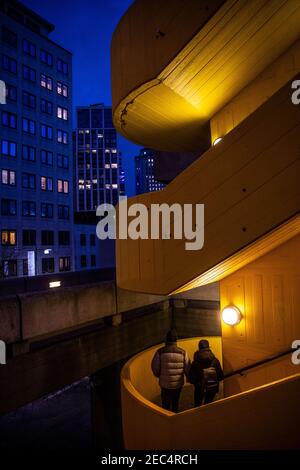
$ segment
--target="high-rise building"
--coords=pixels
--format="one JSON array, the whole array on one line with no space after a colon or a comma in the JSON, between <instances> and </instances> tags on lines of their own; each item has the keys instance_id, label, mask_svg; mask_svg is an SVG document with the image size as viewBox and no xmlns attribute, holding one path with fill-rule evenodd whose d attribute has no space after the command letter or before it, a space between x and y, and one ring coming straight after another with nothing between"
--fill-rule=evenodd
<instances>
[{"instance_id":1,"label":"high-rise building","mask_svg":"<svg viewBox=\"0 0 300 470\"><path fill-rule=\"evenodd\" d=\"M159 182L155 179L154 170L154 163L155 153L152 149L144 148L140 150L140 154L135 157L135 163L136 185L136 194L141 194L149 192L157 191L162 190L165 186L163 183Z\"/></svg>"},{"instance_id":2,"label":"high-rise building","mask_svg":"<svg viewBox=\"0 0 300 470\"><path fill-rule=\"evenodd\" d=\"M120 196L124 196L126 193L126 181L125 170L123 166L123 161L122 156L120 151L119 154L119 186L120 184L119 194Z\"/></svg>"},{"instance_id":3,"label":"high-rise building","mask_svg":"<svg viewBox=\"0 0 300 470\"><path fill-rule=\"evenodd\" d=\"M3 0L0 5L1 47L0 63L1 67L1 79L6 83L7 95L6 104L0 104L0 147L1 153L0 172L1 221L0 219L1 241L1 276L24 276L73 270L72 228L73 200L73 190L72 183L73 169L71 148L72 70L72 54L51 40L49 36L54 29L53 25L17 1L13 0Z\"/></svg>"},{"instance_id":4,"label":"high-rise building","mask_svg":"<svg viewBox=\"0 0 300 470\"><path fill-rule=\"evenodd\" d=\"M77 108L77 125L74 142L75 164L75 205L76 211L95 211L98 206L104 203L117 204L120 192L119 177L119 156L117 148L117 134L112 122L112 110L110 106L105 106L101 103Z\"/></svg>"}]
</instances>

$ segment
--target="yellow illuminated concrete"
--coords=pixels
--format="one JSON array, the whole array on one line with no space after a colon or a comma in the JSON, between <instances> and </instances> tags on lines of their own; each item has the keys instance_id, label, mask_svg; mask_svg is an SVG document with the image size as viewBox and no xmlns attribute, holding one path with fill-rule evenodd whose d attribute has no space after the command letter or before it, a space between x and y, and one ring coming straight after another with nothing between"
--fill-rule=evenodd
<instances>
[{"instance_id":1,"label":"yellow illuminated concrete","mask_svg":"<svg viewBox=\"0 0 300 470\"><path fill-rule=\"evenodd\" d=\"M286 83L293 78L300 68L300 40L298 40L262 72L226 105L212 117L210 121L211 135L211 144L220 136L223 137L238 125L265 102Z\"/></svg>"},{"instance_id":2,"label":"yellow illuminated concrete","mask_svg":"<svg viewBox=\"0 0 300 470\"><path fill-rule=\"evenodd\" d=\"M299 233L300 227L300 188L299 184L300 164L299 144L300 122L300 106L295 106L291 100L291 82L287 84L223 138L219 144L212 147L168 185L163 191L142 195L128 200L129 205L137 202L145 204L149 209L152 203L160 204L167 203L170 207L173 203L186 204L205 203L204 240L204 247L197 251L186 251L185 240L145 240L117 240L117 281L119 286L130 290L164 295L194 288L224 278Z\"/></svg>"},{"instance_id":3,"label":"yellow illuminated concrete","mask_svg":"<svg viewBox=\"0 0 300 470\"><path fill-rule=\"evenodd\" d=\"M300 37L300 2L292 0L274 0L266 2L261 0L228 0L220 7L221 2L212 1L211 8L216 10L210 19L199 6L199 0L189 1L184 5L184 12L180 13L182 2L175 1L171 15L169 1L161 3L157 0L150 2L140 0L130 7L115 31L112 46L112 57L113 105L114 123L118 131L128 139L146 146L161 150L178 151L195 151L206 143L207 134L204 125L244 88L293 44ZM186 32L179 35L174 24L179 25L181 18ZM165 37L157 40L154 33L157 27L165 33ZM145 28L142 18L147 18ZM208 2L200 2L204 6Z\"/></svg>"},{"instance_id":4,"label":"yellow illuminated concrete","mask_svg":"<svg viewBox=\"0 0 300 470\"><path fill-rule=\"evenodd\" d=\"M151 359L157 346L141 353L133 358L124 366L121 376L122 400L122 415L125 449L258 449L278 449L299 448L298 424L300 417L300 410L298 404L298 399L300 392L300 373L230 397L216 401L211 404L174 414L155 405L150 401L159 394L159 388L149 369ZM183 347L192 352L200 338L178 342ZM213 348L217 350L217 344L213 338L209 338Z\"/></svg>"},{"instance_id":5,"label":"yellow illuminated concrete","mask_svg":"<svg viewBox=\"0 0 300 470\"><path fill-rule=\"evenodd\" d=\"M300 294L299 290L300 270L300 234L256 260L248 264L220 282L220 295L221 309L230 304L239 308L242 314L242 321L234 327L229 326L222 322L222 335L224 366L226 372L238 369L290 349L293 341L300 338ZM264 366L253 369L244 376L235 376L227 380L225 386L225 395L231 395L296 373L300 370L300 365L294 365L291 360L291 353Z\"/></svg>"}]
</instances>

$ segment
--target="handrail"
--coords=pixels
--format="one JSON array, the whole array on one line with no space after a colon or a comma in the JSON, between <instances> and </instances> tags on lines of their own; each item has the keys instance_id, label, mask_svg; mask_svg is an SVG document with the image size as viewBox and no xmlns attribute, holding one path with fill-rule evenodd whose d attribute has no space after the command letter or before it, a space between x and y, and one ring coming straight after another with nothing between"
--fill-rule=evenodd
<instances>
[{"instance_id":1,"label":"handrail","mask_svg":"<svg viewBox=\"0 0 300 470\"><path fill-rule=\"evenodd\" d=\"M290 349L282 352L278 354L267 358L250 365L244 367L236 370L224 375L224 379L226 379L234 375L240 374L241 376L246 371L259 366L265 364L282 357L295 351L295 349L291 348Z\"/></svg>"}]
</instances>

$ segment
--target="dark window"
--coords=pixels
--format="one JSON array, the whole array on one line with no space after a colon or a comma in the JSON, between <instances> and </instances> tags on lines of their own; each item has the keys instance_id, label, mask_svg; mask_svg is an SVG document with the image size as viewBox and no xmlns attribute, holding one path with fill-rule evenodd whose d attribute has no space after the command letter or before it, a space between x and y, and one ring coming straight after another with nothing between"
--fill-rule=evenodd
<instances>
[{"instance_id":1,"label":"dark window","mask_svg":"<svg viewBox=\"0 0 300 470\"><path fill-rule=\"evenodd\" d=\"M33 31L38 34L42 33L41 32L40 25L33 21L28 18L26 18L26 26Z\"/></svg>"},{"instance_id":2,"label":"dark window","mask_svg":"<svg viewBox=\"0 0 300 470\"><path fill-rule=\"evenodd\" d=\"M32 43L29 41L25 39L23 39L23 53L32 57L36 57L36 46Z\"/></svg>"},{"instance_id":3,"label":"dark window","mask_svg":"<svg viewBox=\"0 0 300 470\"><path fill-rule=\"evenodd\" d=\"M36 215L36 203L32 201L23 201L22 204L22 216L27 217L35 217Z\"/></svg>"},{"instance_id":4,"label":"dark window","mask_svg":"<svg viewBox=\"0 0 300 470\"><path fill-rule=\"evenodd\" d=\"M1 233L1 244L4 246L15 246L17 242L17 234L16 230L2 230Z\"/></svg>"},{"instance_id":5,"label":"dark window","mask_svg":"<svg viewBox=\"0 0 300 470\"><path fill-rule=\"evenodd\" d=\"M26 65L23 65L23 79L30 81L35 83L36 81L36 71L30 67Z\"/></svg>"},{"instance_id":6,"label":"dark window","mask_svg":"<svg viewBox=\"0 0 300 470\"><path fill-rule=\"evenodd\" d=\"M59 271L70 271L70 257L60 257L59 260Z\"/></svg>"},{"instance_id":7,"label":"dark window","mask_svg":"<svg viewBox=\"0 0 300 470\"><path fill-rule=\"evenodd\" d=\"M23 274L24 276L28 276L28 259L23 259Z\"/></svg>"},{"instance_id":8,"label":"dark window","mask_svg":"<svg viewBox=\"0 0 300 470\"><path fill-rule=\"evenodd\" d=\"M64 131L60 130L57 130L57 142L59 143L66 144L64 145L68 144L68 133Z\"/></svg>"},{"instance_id":9,"label":"dark window","mask_svg":"<svg viewBox=\"0 0 300 470\"><path fill-rule=\"evenodd\" d=\"M29 189L36 189L36 177L34 174L26 173L22 173L22 188Z\"/></svg>"},{"instance_id":10,"label":"dark window","mask_svg":"<svg viewBox=\"0 0 300 470\"><path fill-rule=\"evenodd\" d=\"M6 140L2 140L1 143L1 151L2 155L12 157L16 157L17 149L16 143L11 141Z\"/></svg>"},{"instance_id":11,"label":"dark window","mask_svg":"<svg viewBox=\"0 0 300 470\"><path fill-rule=\"evenodd\" d=\"M86 267L87 266L87 262L86 255L81 255L80 258L80 264L82 268Z\"/></svg>"},{"instance_id":12,"label":"dark window","mask_svg":"<svg viewBox=\"0 0 300 470\"><path fill-rule=\"evenodd\" d=\"M53 63L53 55L48 52L44 50L41 50L40 53L40 58L41 62L47 65L52 67Z\"/></svg>"},{"instance_id":13,"label":"dark window","mask_svg":"<svg viewBox=\"0 0 300 470\"><path fill-rule=\"evenodd\" d=\"M58 58L57 61L57 71L63 73L64 75L68 75L68 64L62 60Z\"/></svg>"},{"instance_id":14,"label":"dark window","mask_svg":"<svg viewBox=\"0 0 300 470\"><path fill-rule=\"evenodd\" d=\"M96 128L98 129L103 127L103 117L102 119L103 114L102 110L99 110L95 109L91 111L91 117L92 121L91 124L92 128Z\"/></svg>"},{"instance_id":15,"label":"dark window","mask_svg":"<svg viewBox=\"0 0 300 470\"><path fill-rule=\"evenodd\" d=\"M41 181L41 190L44 191L53 191L53 178L51 177L47 177L41 176L40 183Z\"/></svg>"},{"instance_id":16,"label":"dark window","mask_svg":"<svg viewBox=\"0 0 300 470\"><path fill-rule=\"evenodd\" d=\"M36 159L36 148L31 146L25 145L23 145L22 148L22 159L34 162Z\"/></svg>"},{"instance_id":17,"label":"dark window","mask_svg":"<svg viewBox=\"0 0 300 470\"><path fill-rule=\"evenodd\" d=\"M53 273L54 271L54 258L42 258L42 273Z\"/></svg>"},{"instance_id":18,"label":"dark window","mask_svg":"<svg viewBox=\"0 0 300 470\"><path fill-rule=\"evenodd\" d=\"M90 234L90 244L91 246L95 246L95 234Z\"/></svg>"},{"instance_id":19,"label":"dark window","mask_svg":"<svg viewBox=\"0 0 300 470\"><path fill-rule=\"evenodd\" d=\"M35 109L36 107L36 96L32 94L25 91L23 91L22 95L22 99L23 105L32 109Z\"/></svg>"},{"instance_id":20,"label":"dark window","mask_svg":"<svg viewBox=\"0 0 300 470\"><path fill-rule=\"evenodd\" d=\"M36 131L36 126L35 121L32 120L27 118L22 118L22 128L23 132L28 133L32 135L34 135Z\"/></svg>"},{"instance_id":21,"label":"dark window","mask_svg":"<svg viewBox=\"0 0 300 470\"><path fill-rule=\"evenodd\" d=\"M90 111L89 109L85 109L83 110L78 110L77 115L78 124L78 128L89 128L90 126Z\"/></svg>"},{"instance_id":22,"label":"dark window","mask_svg":"<svg viewBox=\"0 0 300 470\"><path fill-rule=\"evenodd\" d=\"M52 166L53 164L53 152L44 150L41 150L41 163L47 165Z\"/></svg>"},{"instance_id":23,"label":"dark window","mask_svg":"<svg viewBox=\"0 0 300 470\"><path fill-rule=\"evenodd\" d=\"M11 73L15 75L17 74L17 61L14 59L3 54L2 57L2 69Z\"/></svg>"},{"instance_id":24,"label":"dark window","mask_svg":"<svg viewBox=\"0 0 300 470\"><path fill-rule=\"evenodd\" d=\"M59 236L59 245L70 245L70 232L68 231L60 231L58 232Z\"/></svg>"},{"instance_id":25,"label":"dark window","mask_svg":"<svg viewBox=\"0 0 300 470\"><path fill-rule=\"evenodd\" d=\"M91 255L91 266L94 267L96 266L96 255Z\"/></svg>"},{"instance_id":26,"label":"dark window","mask_svg":"<svg viewBox=\"0 0 300 470\"><path fill-rule=\"evenodd\" d=\"M6 97L8 101L15 102L17 101L17 88L14 86L7 84L6 85Z\"/></svg>"},{"instance_id":27,"label":"dark window","mask_svg":"<svg viewBox=\"0 0 300 470\"><path fill-rule=\"evenodd\" d=\"M36 245L36 231L34 230L23 230L22 235L22 242L23 246L32 246Z\"/></svg>"},{"instance_id":28,"label":"dark window","mask_svg":"<svg viewBox=\"0 0 300 470\"><path fill-rule=\"evenodd\" d=\"M52 115L53 113L53 106L52 102L49 101L44 99L41 99L41 112L46 113L44 114Z\"/></svg>"},{"instance_id":29,"label":"dark window","mask_svg":"<svg viewBox=\"0 0 300 470\"><path fill-rule=\"evenodd\" d=\"M69 206L63 205L58 205L58 219L62 219L67 220L69 219Z\"/></svg>"},{"instance_id":30,"label":"dark window","mask_svg":"<svg viewBox=\"0 0 300 470\"><path fill-rule=\"evenodd\" d=\"M41 74L40 83L41 87L45 88L50 91L52 91L53 87L53 81L51 77L44 75L46 74Z\"/></svg>"},{"instance_id":31,"label":"dark window","mask_svg":"<svg viewBox=\"0 0 300 470\"><path fill-rule=\"evenodd\" d=\"M18 128L17 127L17 115L6 111L2 111L2 124L4 127L8 127L14 129Z\"/></svg>"},{"instance_id":32,"label":"dark window","mask_svg":"<svg viewBox=\"0 0 300 470\"><path fill-rule=\"evenodd\" d=\"M48 245L53 245L54 243L54 231L44 230L42 230L41 233L41 243L43 246Z\"/></svg>"},{"instance_id":33,"label":"dark window","mask_svg":"<svg viewBox=\"0 0 300 470\"><path fill-rule=\"evenodd\" d=\"M82 246L86 246L86 234L80 234L80 245Z\"/></svg>"},{"instance_id":34,"label":"dark window","mask_svg":"<svg viewBox=\"0 0 300 470\"><path fill-rule=\"evenodd\" d=\"M16 185L16 175L15 171L11 170L3 169L1 171L1 183L5 185L14 186Z\"/></svg>"},{"instance_id":35,"label":"dark window","mask_svg":"<svg viewBox=\"0 0 300 470\"><path fill-rule=\"evenodd\" d=\"M67 98L68 96L68 86L64 84L63 83L58 81L57 84L57 94L61 95L62 96Z\"/></svg>"},{"instance_id":36,"label":"dark window","mask_svg":"<svg viewBox=\"0 0 300 470\"><path fill-rule=\"evenodd\" d=\"M53 128L50 126L43 124L41 124L41 137L42 137L48 140L52 140L53 136Z\"/></svg>"},{"instance_id":37,"label":"dark window","mask_svg":"<svg viewBox=\"0 0 300 470\"><path fill-rule=\"evenodd\" d=\"M57 164L58 168L68 169L69 167L69 157L61 154L58 154L57 157Z\"/></svg>"},{"instance_id":38,"label":"dark window","mask_svg":"<svg viewBox=\"0 0 300 470\"><path fill-rule=\"evenodd\" d=\"M1 265L3 277L8 277L17 276L17 260L3 260L2 263L2 267Z\"/></svg>"},{"instance_id":39,"label":"dark window","mask_svg":"<svg viewBox=\"0 0 300 470\"><path fill-rule=\"evenodd\" d=\"M45 203L41 203L41 217L44 218L53 218L53 204Z\"/></svg>"},{"instance_id":40,"label":"dark window","mask_svg":"<svg viewBox=\"0 0 300 470\"><path fill-rule=\"evenodd\" d=\"M112 109L108 108L106 109L104 109L104 127L107 128L113 128L112 115Z\"/></svg>"},{"instance_id":41,"label":"dark window","mask_svg":"<svg viewBox=\"0 0 300 470\"><path fill-rule=\"evenodd\" d=\"M4 27L2 27L2 33L1 35L2 43L4 43L8 45L17 49L18 45L18 38L16 34L12 31Z\"/></svg>"},{"instance_id":42,"label":"dark window","mask_svg":"<svg viewBox=\"0 0 300 470\"><path fill-rule=\"evenodd\" d=\"M1 213L2 215L15 216L17 213L17 204L16 200L10 199L4 199L4 197L1 201Z\"/></svg>"}]
</instances>

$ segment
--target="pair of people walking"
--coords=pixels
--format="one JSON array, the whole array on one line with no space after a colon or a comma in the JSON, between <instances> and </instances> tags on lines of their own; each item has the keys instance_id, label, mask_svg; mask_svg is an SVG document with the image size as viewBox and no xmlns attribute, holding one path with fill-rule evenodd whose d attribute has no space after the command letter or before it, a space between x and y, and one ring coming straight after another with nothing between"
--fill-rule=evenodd
<instances>
[{"instance_id":1,"label":"pair of people walking","mask_svg":"<svg viewBox=\"0 0 300 470\"><path fill-rule=\"evenodd\" d=\"M187 352L177 346L177 334L175 330L171 330L167 333L165 346L156 351L151 364L153 374L158 377L161 391L162 408L178 413L180 395L184 382L184 378L194 385L194 406L201 406L204 399L204 404L211 403L219 389L219 383L223 378L223 372L220 363L211 350L207 340L199 340L198 350L194 353L193 363L190 362Z\"/></svg>"}]
</instances>

